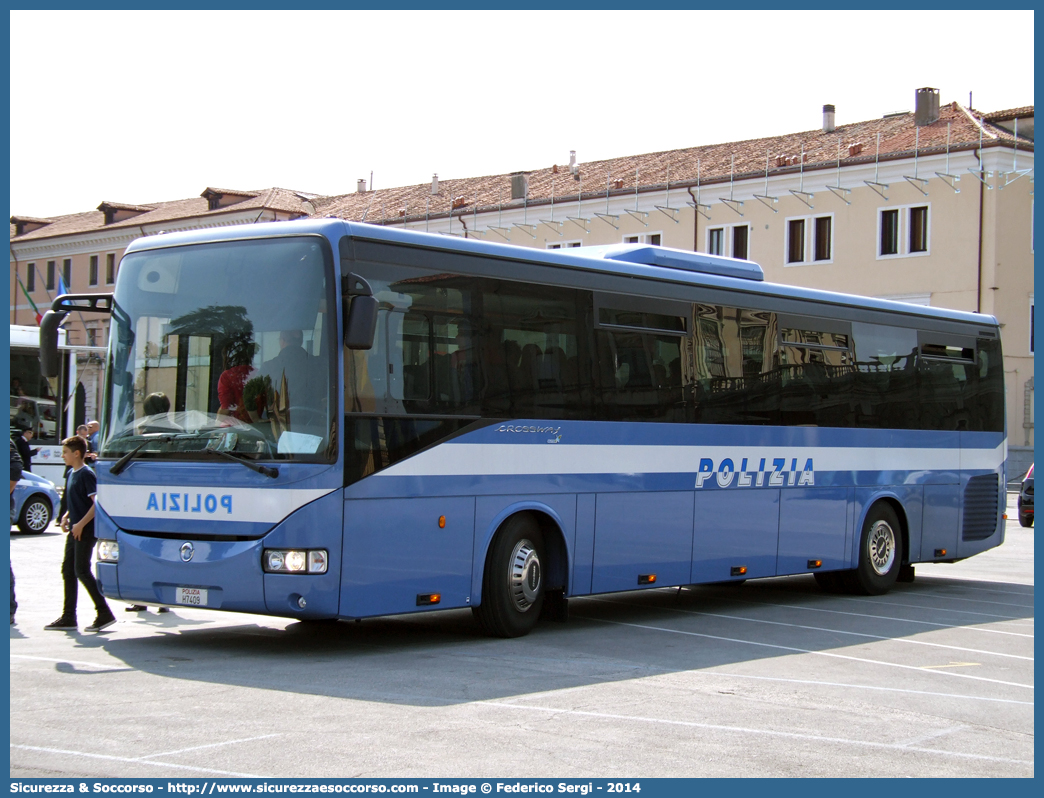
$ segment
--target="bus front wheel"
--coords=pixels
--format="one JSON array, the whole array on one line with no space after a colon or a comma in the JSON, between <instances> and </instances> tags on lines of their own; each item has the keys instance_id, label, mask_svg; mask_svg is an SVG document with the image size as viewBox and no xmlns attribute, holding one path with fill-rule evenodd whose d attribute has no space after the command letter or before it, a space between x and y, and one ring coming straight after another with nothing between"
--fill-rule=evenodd
<instances>
[{"instance_id":1,"label":"bus front wheel","mask_svg":"<svg viewBox=\"0 0 1044 798\"><path fill-rule=\"evenodd\" d=\"M893 508L885 502L878 502L869 511L863 525L859 547L858 567L845 575L850 592L866 595L881 595L888 592L896 582L902 562L902 533L900 523Z\"/></svg>"},{"instance_id":2,"label":"bus front wheel","mask_svg":"<svg viewBox=\"0 0 1044 798\"><path fill-rule=\"evenodd\" d=\"M545 586L544 567L545 559L543 534L535 520L529 515L521 514L509 518L497 532L485 564L481 603L472 609L485 635L508 638L523 636L531 630L538 620L544 600Z\"/></svg>"}]
</instances>

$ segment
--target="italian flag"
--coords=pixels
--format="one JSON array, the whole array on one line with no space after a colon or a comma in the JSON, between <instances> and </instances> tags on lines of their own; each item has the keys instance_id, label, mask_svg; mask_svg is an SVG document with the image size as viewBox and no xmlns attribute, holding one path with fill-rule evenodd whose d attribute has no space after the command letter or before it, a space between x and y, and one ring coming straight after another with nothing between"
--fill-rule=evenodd
<instances>
[{"instance_id":1,"label":"italian flag","mask_svg":"<svg viewBox=\"0 0 1044 798\"><path fill-rule=\"evenodd\" d=\"M19 277L17 281L34 312L37 325L41 324L42 316L35 303Z\"/></svg>"}]
</instances>

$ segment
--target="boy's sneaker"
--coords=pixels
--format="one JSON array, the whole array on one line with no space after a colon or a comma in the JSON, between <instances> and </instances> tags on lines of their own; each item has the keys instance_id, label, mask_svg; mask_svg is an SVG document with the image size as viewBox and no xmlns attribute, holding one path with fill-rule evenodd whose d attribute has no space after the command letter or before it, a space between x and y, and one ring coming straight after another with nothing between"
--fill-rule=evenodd
<instances>
[{"instance_id":1,"label":"boy's sneaker","mask_svg":"<svg viewBox=\"0 0 1044 798\"><path fill-rule=\"evenodd\" d=\"M85 631L90 632L100 632L116 623L116 618L111 612L103 616L101 614L96 618L93 624L85 628Z\"/></svg>"},{"instance_id":2,"label":"boy's sneaker","mask_svg":"<svg viewBox=\"0 0 1044 798\"><path fill-rule=\"evenodd\" d=\"M76 618L69 618L65 616L62 616L44 627L45 630L75 631L77 628Z\"/></svg>"}]
</instances>

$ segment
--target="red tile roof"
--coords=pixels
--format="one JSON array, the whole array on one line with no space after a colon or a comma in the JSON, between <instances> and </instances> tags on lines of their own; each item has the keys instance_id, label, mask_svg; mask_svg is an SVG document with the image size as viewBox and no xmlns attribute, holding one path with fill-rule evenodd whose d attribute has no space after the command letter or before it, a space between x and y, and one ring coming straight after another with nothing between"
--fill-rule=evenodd
<instances>
[{"instance_id":1,"label":"red tile roof","mask_svg":"<svg viewBox=\"0 0 1044 798\"><path fill-rule=\"evenodd\" d=\"M915 145L920 154L946 151L948 135L951 150L968 149L980 145L980 122L955 102L941 107L939 121L917 129L912 112L837 127L831 134L816 130L765 138L629 156L580 164L581 181L577 182L565 167L544 167L528 171L528 205L547 204L554 193L555 203L575 202L582 188L584 203L604 199L608 185L610 195L634 194L636 181L639 191L665 190L669 181L671 189L727 182L734 173L736 179L764 176L767 168L770 175L798 171L803 147L805 169L837 167L839 149L842 166L875 161L879 135L881 160L913 156ZM430 183L315 199L316 216L331 216L380 223L402 222L404 213L412 221L425 218L425 210L432 216L444 216L451 211L492 211L523 206L523 200L510 200L510 173L459 179L439 179L439 194L432 196ZM986 122L983 126L982 146L1012 145L1015 139L1009 131ZM1019 147L1032 151L1032 143L1019 139Z\"/></svg>"},{"instance_id":2,"label":"red tile roof","mask_svg":"<svg viewBox=\"0 0 1044 798\"><path fill-rule=\"evenodd\" d=\"M310 195L279 188L270 188L261 190L241 191L210 189L228 195L243 196L244 200L213 211L208 211L208 201L203 195L186 199L134 205L119 203L102 203L99 210L56 217L45 226L16 236L15 219L22 220L26 217L12 217L11 240L18 242L89 233L101 230L131 229L163 222L176 222L192 218L218 217L225 214L250 210L271 210L301 216L308 216L313 210L307 199ZM121 209L143 210L132 218L105 225L105 213L100 208L106 205Z\"/></svg>"},{"instance_id":3,"label":"red tile roof","mask_svg":"<svg viewBox=\"0 0 1044 798\"><path fill-rule=\"evenodd\" d=\"M1032 118L1034 114L1034 106L1024 106L1016 108L983 114L982 118L989 122L1004 121L1011 120L1017 118L1021 119L1028 118Z\"/></svg>"},{"instance_id":4,"label":"red tile roof","mask_svg":"<svg viewBox=\"0 0 1044 798\"><path fill-rule=\"evenodd\" d=\"M594 203L606 196L634 194L636 187L643 192L727 183L733 175L738 179L797 172L804 151L804 169L824 169L844 165L874 162L879 144L881 160L911 157L915 150L923 154L962 150L982 146L1014 146L1014 135L993 122L1033 116L1033 106L985 114L969 110L954 102L940 107L940 119L931 125L916 128L912 112L837 127L832 133L813 130L772 137L621 157L580 164L580 180L576 181L565 166L547 166L528 171L528 205L575 202L581 189L584 203ZM333 216L347 219L391 223L441 216L522 206L524 200L511 200L511 173L476 177L439 180L439 193L432 196L430 183L323 197L277 188L248 191L207 187L199 197L138 205L102 203L116 208L143 211L132 218L105 226L103 212L96 211L57 217L41 228L15 236L15 220L38 221L12 216L11 239L22 241L155 224L253 209L267 209L296 215ZM240 201L209 212L207 196L213 194L243 197ZM1018 148L1033 151L1033 141L1018 139Z\"/></svg>"}]
</instances>

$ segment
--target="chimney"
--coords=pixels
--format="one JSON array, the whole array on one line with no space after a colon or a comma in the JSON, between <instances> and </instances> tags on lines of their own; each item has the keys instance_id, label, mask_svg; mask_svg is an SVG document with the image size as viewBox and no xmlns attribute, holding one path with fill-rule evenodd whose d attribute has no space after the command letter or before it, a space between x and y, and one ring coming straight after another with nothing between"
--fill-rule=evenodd
<instances>
[{"instance_id":1,"label":"chimney","mask_svg":"<svg viewBox=\"0 0 1044 798\"><path fill-rule=\"evenodd\" d=\"M526 198L528 191L528 182L526 172L518 172L510 174L511 188L511 199L513 200Z\"/></svg>"},{"instance_id":2,"label":"chimney","mask_svg":"<svg viewBox=\"0 0 1044 798\"><path fill-rule=\"evenodd\" d=\"M915 126L922 126L930 125L938 121L940 117L939 89L926 87L916 90L915 119Z\"/></svg>"},{"instance_id":3,"label":"chimney","mask_svg":"<svg viewBox=\"0 0 1044 798\"><path fill-rule=\"evenodd\" d=\"M366 193L366 179L358 179L357 182L357 190L356 188L357 193Z\"/></svg>"},{"instance_id":4,"label":"chimney","mask_svg":"<svg viewBox=\"0 0 1044 798\"><path fill-rule=\"evenodd\" d=\"M823 106L823 124L822 129L824 133L832 133L835 129L835 106L831 104L827 104Z\"/></svg>"},{"instance_id":5,"label":"chimney","mask_svg":"<svg viewBox=\"0 0 1044 798\"><path fill-rule=\"evenodd\" d=\"M434 173L433 175L431 187L431 194L436 196L439 192L439 182L437 173Z\"/></svg>"},{"instance_id":6,"label":"chimney","mask_svg":"<svg viewBox=\"0 0 1044 798\"><path fill-rule=\"evenodd\" d=\"M575 180L579 180L579 167L576 161L576 150L570 150L569 169Z\"/></svg>"}]
</instances>

